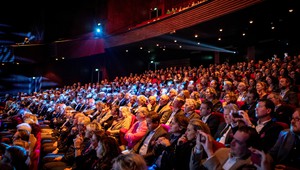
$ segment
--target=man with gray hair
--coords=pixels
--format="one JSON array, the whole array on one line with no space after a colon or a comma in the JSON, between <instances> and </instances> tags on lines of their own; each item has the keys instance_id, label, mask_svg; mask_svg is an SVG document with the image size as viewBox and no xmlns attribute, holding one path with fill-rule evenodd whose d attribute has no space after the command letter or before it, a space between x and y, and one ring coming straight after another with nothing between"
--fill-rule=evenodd
<instances>
[{"instance_id":1,"label":"man with gray hair","mask_svg":"<svg viewBox=\"0 0 300 170\"><path fill-rule=\"evenodd\" d=\"M160 123L165 124L169 118L172 112L170 105L168 104L170 99L169 100L169 96L165 94L162 94L160 98L159 103L156 107L154 111L160 116Z\"/></svg>"}]
</instances>

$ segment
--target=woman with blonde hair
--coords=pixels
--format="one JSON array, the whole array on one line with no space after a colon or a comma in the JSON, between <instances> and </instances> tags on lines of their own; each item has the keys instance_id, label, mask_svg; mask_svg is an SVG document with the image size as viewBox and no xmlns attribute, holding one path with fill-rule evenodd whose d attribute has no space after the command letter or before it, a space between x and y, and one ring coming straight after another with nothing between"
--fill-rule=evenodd
<instances>
[{"instance_id":1,"label":"woman with blonde hair","mask_svg":"<svg viewBox=\"0 0 300 170\"><path fill-rule=\"evenodd\" d=\"M260 81L256 83L256 88L257 92L259 95L259 99L267 99L268 94L267 91L267 84L264 82Z\"/></svg>"},{"instance_id":2,"label":"woman with blonde hair","mask_svg":"<svg viewBox=\"0 0 300 170\"><path fill-rule=\"evenodd\" d=\"M128 130L130 127L132 123L132 113L130 112L130 108L126 106L121 106L119 109L119 115L118 119L114 120L111 126L107 129L106 133L109 135L115 137L120 143L120 132L121 128L124 129Z\"/></svg>"}]
</instances>

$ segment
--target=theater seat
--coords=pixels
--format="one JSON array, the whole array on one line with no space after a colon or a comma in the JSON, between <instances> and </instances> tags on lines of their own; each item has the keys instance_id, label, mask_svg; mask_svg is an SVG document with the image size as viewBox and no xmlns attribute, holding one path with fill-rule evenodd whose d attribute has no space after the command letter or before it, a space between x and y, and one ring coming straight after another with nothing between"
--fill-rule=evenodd
<instances>
[{"instance_id":1,"label":"theater seat","mask_svg":"<svg viewBox=\"0 0 300 170\"><path fill-rule=\"evenodd\" d=\"M283 127L283 129L289 129L289 125L287 123L281 122L276 121L276 123Z\"/></svg>"},{"instance_id":2,"label":"theater seat","mask_svg":"<svg viewBox=\"0 0 300 170\"><path fill-rule=\"evenodd\" d=\"M41 145L41 133L39 132L36 137L37 139L33 152L30 158L31 162L30 166L30 170L38 170L39 168L40 153Z\"/></svg>"},{"instance_id":3,"label":"theater seat","mask_svg":"<svg viewBox=\"0 0 300 170\"><path fill-rule=\"evenodd\" d=\"M218 116L220 123L225 121L224 118L224 117L223 113L217 112L215 112L211 113L217 116Z\"/></svg>"}]
</instances>

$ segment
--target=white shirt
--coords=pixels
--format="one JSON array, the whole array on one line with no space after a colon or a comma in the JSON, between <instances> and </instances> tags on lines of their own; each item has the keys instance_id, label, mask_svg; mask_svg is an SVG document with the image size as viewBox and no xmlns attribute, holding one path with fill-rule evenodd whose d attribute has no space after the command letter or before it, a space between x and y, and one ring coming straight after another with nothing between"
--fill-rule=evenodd
<instances>
[{"instance_id":1,"label":"white shirt","mask_svg":"<svg viewBox=\"0 0 300 170\"><path fill-rule=\"evenodd\" d=\"M174 117L178 110L174 111L173 111L168 120L168 121L164 124L169 125Z\"/></svg>"},{"instance_id":2,"label":"white shirt","mask_svg":"<svg viewBox=\"0 0 300 170\"><path fill-rule=\"evenodd\" d=\"M222 136L219 141L221 143L225 144L225 140L227 135L229 132L231 128L231 126L229 125L225 125L228 126L229 126L227 130Z\"/></svg>"},{"instance_id":3,"label":"white shirt","mask_svg":"<svg viewBox=\"0 0 300 170\"><path fill-rule=\"evenodd\" d=\"M229 157L223 166L223 169L225 170L229 170L236 162L238 158L236 157L229 156Z\"/></svg>"},{"instance_id":4,"label":"white shirt","mask_svg":"<svg viewBox=\"0 0 300 170\"><path fill-rule=\"evenodd\" d=\"M155 133L155 132L159 127L159 125L156 129L150 132L149 133L145 140L144 141L142 146L139 150L139 154L142 155L146 155L148 149L149 143L151 139Z\"/></svg>"},{"instance_id":5,"label":"white shirt","mask_svg":"<svg viewBox=\"0 0 300 170\"><path fill-rule=\"evenodd\" d=\"M258 133L260 133L260 132L263 128L265 125L266 124L270 121L271 121L271 119L263 122L259 122L258 120L257 125L255 128Z\"/></svg>"},{"instance_id":6,"label":"white shirt","mask_svg":"<svg viewBox=\"0 0 300 170\"><path fill-rule=\"evenodd\" d=\"M210 115L204 116L203 115L202 120L205 124L206 123L208 119L211 114L208 114Z\"/></svg>"}]
</instances>

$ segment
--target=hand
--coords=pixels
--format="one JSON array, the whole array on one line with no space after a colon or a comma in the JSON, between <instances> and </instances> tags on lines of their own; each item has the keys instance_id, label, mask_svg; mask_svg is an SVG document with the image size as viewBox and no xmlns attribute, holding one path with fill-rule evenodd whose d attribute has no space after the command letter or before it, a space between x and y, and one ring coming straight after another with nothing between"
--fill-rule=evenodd
<instances>
[{"instance_id":1,"label":"hand","mask_svg":"<svg viewBox=\"0 0 300 170\"><path fill-rule=\"evenodd\" d=\"M198 132L200 138L200 134L201 135L203 139L201 143L201 140L200 142L208 156L209 157L210 157L214 154L213 149L213 140L214 140L212 136L210 134L206 134L206 133L200 130L196 131Z\"/></svg>"},{"instance_id":2,"label":"hand","mask_svg":"<svg viewBox=\"0 0 300 170\"><path fill-rule=\"evenodd\" d=\"M111 135L111 133L108 129L105 133L108 135Z\"/></svg>"},{"instance_id":3,"label":"hand","mask_svg":"<svg viewBox=\"0 0 300 170\"><path fill-rule=\"evenodd\" d=\"M184 135L182 135L178 140L177 145L181 145L187 142L188 140L186 136Z\"/></svg>"},{"instance_id":4,"label":"hand","mask_svg":"<svg viewBox=\"0 0 300 170\"><path fill-rule=\"evenodd\" d=\"M260 158L260 162L255 163L254 165L258 170L262 169L260 170L271 170L271 164L268 160L267 158L266 160L266 155L264 151L261 151L257 149L250 147L249 150L255 155L251 155L253 156L258 155ZM252 161L255 161L254 157L253 159L252 157Z\"/></svg>"},{"instance_id":5,"label":"hand","mask_svg":"<svg viewBox=\"0 0 300 170\"><path fill-rule=\"evenodd\" d=\"M157 141L156 140L156 144L160 144L166 147L170 146L171 144L169 140L167 138L163 137L159 137Z\"/></svg>"},{"instance_id":6,"label":"hand","mask_svg":"<svg viewBox=\"0 0 300 170\"><path fill-rule=\"evenodd\" d=\"M239 111L239 115L240 115L244 118L236 118L239 120L243 120L246 124L247 125L249 126L253 124L252 123L249 117L248 113L243 110L239 110L238 113Z\"/></svg>"},{"instance_id":7,"label":"hand","mask_svg":"<svg viewBox=\"0 0 300 170\"><path fill-rule=\"evenodd\" d=\"M83 138L79 135L77 135L75 139L73 139L75 149L76 148L80 148L82 143L83 143Z\"/></svg>"}]
</instances>

